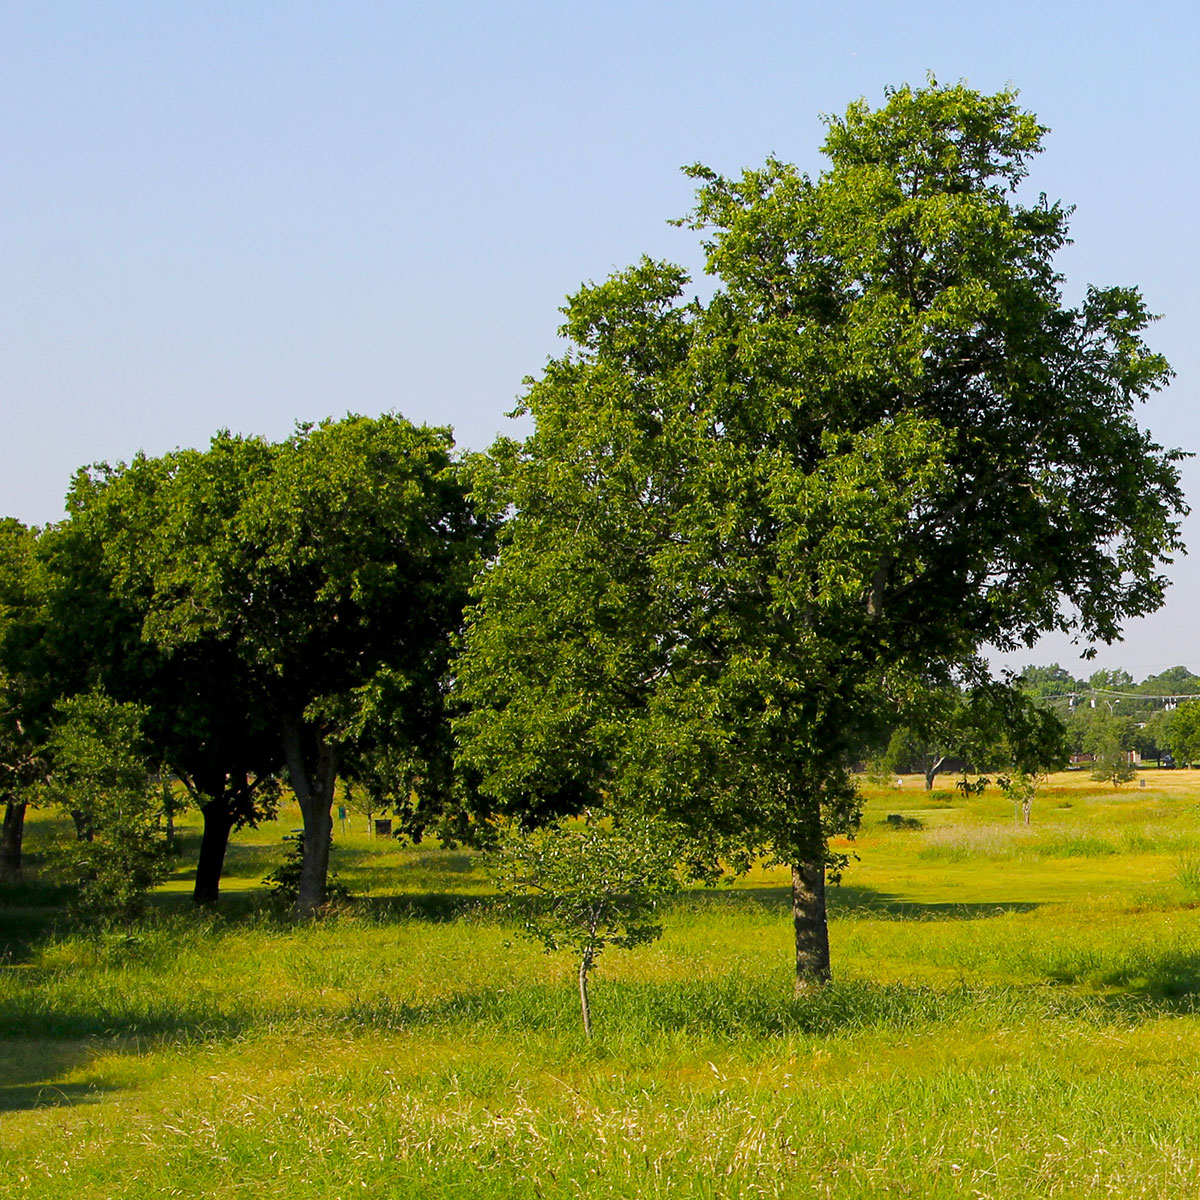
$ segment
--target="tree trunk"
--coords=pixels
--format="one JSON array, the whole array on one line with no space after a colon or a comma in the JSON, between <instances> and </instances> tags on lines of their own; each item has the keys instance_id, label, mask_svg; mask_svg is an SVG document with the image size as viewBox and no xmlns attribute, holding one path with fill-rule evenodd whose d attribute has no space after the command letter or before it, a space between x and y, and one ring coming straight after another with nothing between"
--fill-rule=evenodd
<instances>
[{"instance_id":1,"label":"tree trunk","mask_svg":"<svg viewBox=\"0 0 1200 1200\"><path fill-rule=\"evenodd\" d=\"M12 794L6 798L6 804L2 830L0 834L0 882L12 882L20 878L22 870L23 829L26 811L26 802L17 800Z\"/></svg>"},{"instance_id":2,"label":"tree trunk","mask_svg":"<svg viewBox=\"0 0 1200 1200\"><path fill-rule=\"evenodd\" d=\"M316 733L313 738L312 771L305 762L303 725L299 720L289 719L284 722L284 746L291 785L302 813L304 840L298 893L294 913L301 919L315 916L325 904L333 822L331 812L340 755L337 747Z\"/></svg>"},{"instance_id":3,"label":"tree trunk","mask_svg":"<svg viewBox=\"0 0 1200 1200\"><path fill-rule=\"evenodd\" d=\"M94 832L90 819L81 809L75 808L69 810L74 824L77 840L90 842L94 841Z\"/></svg>"},{"instance_id":4,"label":"tree trunk","mask_svg":"<svg viewBox=\"0 0 1200 1200\"><path fill-rule=\"evenodd\" d=\"M796 973L795 991L799 996L813 986L827 983L831 978L825 890L825 863L823 854L792 866L792 891Z\"/></svg>"},{"instance_id":5,"label":"tree trunk","mask_svg":"<svg viewBox=\"0 0 1200 1200\"><path fill-rule=\"evenodd\" d=\"M203 830L197 866L193 898L195 903L204 905L215 904L219 897L220 881L233 822L229 809L227 796L223 793L216 798L211 799L200 808L203 818Z\"/></svg>"},{"instance_id":6,"label":"tree trunk","mask_svg":"<svg viewBox=\"0 0 1200 1200\"><path fill-rule=\"evenodd\" d=\"M584 950L581 960L578 977L582 1019L585 1034L588 1039L592 1039L592 1027L590 1017L590 1009L588 991L588 976L593 960L592 950L590 946Z\"/></svg>"},{"instance_id":7,"label":"tree trunk","mask_svg":"<svg viewBox=\"0 0 1200 1200\"><path fill-rule=\"evenodd\" d=\"M933 789L935 777L942 769L946 761L946 756L944 755L937 758L925 773L925 790L930 791Z\"/></svg>"}]
</instances>

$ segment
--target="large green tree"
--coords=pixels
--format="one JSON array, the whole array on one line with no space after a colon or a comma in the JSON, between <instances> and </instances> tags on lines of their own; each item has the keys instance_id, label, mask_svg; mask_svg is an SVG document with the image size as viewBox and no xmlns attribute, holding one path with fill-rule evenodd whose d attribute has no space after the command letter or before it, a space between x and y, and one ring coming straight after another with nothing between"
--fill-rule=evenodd
<instances>
[{"instance_id":1,"label":"large green tree","mask_svg":"<svg viewBox=\"0 0 1200 1200\"><path fill-rule=\"evenodd\" d=\"M798 987L829 976L824 890L830 835L852 828L857 804L848 765L888 699L988 643L1015 650L1050 629L1106 641L1125 619L1162 603L1162 560L1179 546L1180 489L1175 460L1135 424L1133 406L1168 379L1169 367L1142 339L1150 317L1135 288L1090 288L1079 305L1065 304L1053 258L1067 238L1067 209L1041 199L1024 206L1013 196L1045 131L1009 94L931 85L892 91L878 111L861 101L828 122L827 169L814 178L777 159L732 179L696 166L697 204L686 224L703 233L711 298L689 300L684 270L647 260L569 298L564 333L573 345L532 384L523 403L536 425L527 441L496 448L498 490L513 512L498 559L481 578L456 679L470 709L458 725L464 771L494 803L542 816L594 802L666 810L735 859L766 850L792 867Z\"/></svg>"},{"instance_id":2,"label":"large green tree","mask_svg":"<svg viewBox=\"0 0 1200 1200\"><path fill-rule=\"evenodd\" d=\"M467 501L464 465L455 459L449 430L415 426L395 415L375 419L357 416L300 428L279 445L220 434L206 452L187 451L92 474L94 484L114 497L104 556L122 594L145 598L144 637L172 654L207 653L205 646L225 650L237 664L230 687L252 687L265 703L305 825L297 911L308 916L324 903L332 827L330 807L345 749L378 737L417 760L433 762L447 753L443 708L449 647L487 529ZM157 475L157 486L139 489L129 505L116 482L133 471ZM448 772L429 768L426 776L444 779Z\"/></svg>"},{"instance_id":3,"label":"large green tree","mask_svg":"<svg viewBox=\"0 0 1200 1200\"><path fill-rule=\"evenodd\" d=\"M283 757L265 686L228 637L192 626L180 645L165 646L144 635L155 594L154 587L164 508L172 503L173 490L200 473L195 455L188 453L139 459L115 469L100 467L78 474L68 497L69 520L49 531L40 543L49 583L45 644L66 692L101 686L121 701L136 701L145 708L143 733L155 758L181 779L202 815L203 826L193 895L199 904L216 902L230 833L272 815ZM215 522L232 520L246 485L266 461L261 443L228 438L206 462L207 509L193 540L211 534Z\"/></svg>"}]
</instances>

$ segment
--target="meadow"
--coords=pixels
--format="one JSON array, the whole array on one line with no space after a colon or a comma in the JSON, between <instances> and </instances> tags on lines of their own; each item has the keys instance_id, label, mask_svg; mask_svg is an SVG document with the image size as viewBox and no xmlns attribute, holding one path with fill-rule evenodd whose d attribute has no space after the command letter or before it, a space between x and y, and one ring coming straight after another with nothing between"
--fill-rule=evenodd
<instances>
[{"instance_id":1,"label":"meadow","mask_svg":"<svg viewBox=\"0 0 1200 1200\"><path fill-rule=\"evenodd\" d=\"M296 928L268 905L260 880L279 860L292 817L236 837L219 912L196 914L188 899L197 828L184 822L185 851L145 925L133 931L71 930L61 922L58 893L38 880L0 897L0 1196L44 1198L192 1197L335 1200L370 1197L1180 1197L1200 1194L1200 772L1147 772L1119 790L1074 773L1055 776L1040 792L1027 829L995 789L966 800L951 789L871 788L854 860L831 897L834 985L796 1000L791 996L789 902L783 870L759 870L729 886L685 892L670 905L659 943L602 957L593 986L594 1041L582 1037L569 958L543 954L498 913L487 876L473 854L367 837L361 816L336 831L333 867L358 900L316 925ZM67 830L48 814L34 814L27 844L44 861Z\"/></svg>"}]
</instances>

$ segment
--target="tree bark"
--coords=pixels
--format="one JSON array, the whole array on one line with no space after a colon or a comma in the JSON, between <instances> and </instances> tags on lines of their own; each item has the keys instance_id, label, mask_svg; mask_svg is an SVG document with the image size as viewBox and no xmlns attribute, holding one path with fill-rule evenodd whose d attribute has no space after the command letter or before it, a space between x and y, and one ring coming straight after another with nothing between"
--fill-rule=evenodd
<instances>
[{"instance_id":1,"label":"tree bark","mask_svg":"<svg viewBox=\"0 0 1200 1200\"><path fill-rule=\"evenodd\" d=\"M795 941L796 994L801 995L814 986L829 982L831 978L825 888L825 863L822 855L792 866L792 894Z\"/></svg>"},{"instance_id":2,"label":"tree bark","mask_svg":"<svg viewBox=\"0 0 1200 1200\"><path fill-rule=\"evenodd\" d=\"M946 756L944 755L937 758L933 764L925 773L925 790L930 791L933 789L935 777L942 769L946 761Z\"/></svg>"},{"instance_id":3,"label":"tree bark","mask_svg":"<svg viewBox=\"0 0 1200 1200\"><path fill-rule=\"evenodd\" d=\"M0 834L0 882L12 882L20 878L22 870L23 829L26 811L26 802L17 800L12 794L6 798L6 804L2 830Z\"/></svg>"},{"instance_id":4,"label":"tree bark","mask_svg":"<svg viewBox=\"0 0 1200 1200\"><path fill-rule=\"evenodd\" d=\"M203 830L197 865L193 898L195 903L203 905L215 904L218 900L224 861L233 824L227 797L223 790L221 794L202 805Z\"/></svg>"},{"instance_id":5,"label":"tree bark","mask_svg":"<svg viewBox=\"0 0 1200 1200\"><path fill-rule=\"evenodd\" d=\"M592 948L589 946L584 949L581 959L578 977L582 1019L585 1034L588 1039L592 1039L592 1030L588 990L588 976L593 960Z\"/></svg>"},{"instance_id":6,"label":"tree bark","mask_svg":"<svg viewBox=\"0 0 1200 1200\"><path fill-rule=\"evenodd\" d=\"M304 759L305 730L300 720L288 719L284 721L283 737L290 782L303 818L304 843L298 892L294 913L300 919L315 917L325 904L333 823L331 812L340 755L337 747L318 734L312 735L312 770Z\"/></svg>"}]
</instances>

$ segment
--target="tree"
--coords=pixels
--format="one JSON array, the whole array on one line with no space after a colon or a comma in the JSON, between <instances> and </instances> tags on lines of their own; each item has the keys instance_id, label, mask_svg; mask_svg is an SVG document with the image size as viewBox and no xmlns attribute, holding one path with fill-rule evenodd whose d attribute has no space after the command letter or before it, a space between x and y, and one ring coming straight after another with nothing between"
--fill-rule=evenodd
<instances>
[{"instance_id":1,"label":"tree","mask_svg":"<svg viewBox=\"0 0 1200 1200\"><path fill-rule=\"evenodd\" d=\"M606 801L621 810L664 810L735 862L764 851L791 865L798 987L829 978L824 892L831 834L852 831L859 809L849 769L889 702L915 678L944 678L986 641L1013 651L1055 628L1095 641L1115 638L1123 619L1158 607L1166 584L1159 567L1180 544L1178 454L1158 447L1133 420L1134 404L1165 383L1170 369L1142 340L1150 316L1134 288L1091 289L1077 308L1064 304L1052 258L1067 239L1067 209L1041 200L1023 207L1012 196L1045 132L1008 91L994 96L935 84L892 91L879 111L860 101L827 123L828 169L815 179L776 159L733 180L697 165L697 205L685 224L703 233L712 298L686 300L683 269L647 260L569 298L563 332L573 346L530 385L522 407L536 422L528 440L495 448L496 487L512 512L497 559L480 578L456 678L467 711L457 726L464 772L499 807L548 816Z\"/></svg>"},{"instance_id":2,"label":"tree","mask_svg":"<svg viewBox=\"0 0 1200 1200\"><path fill-rule=\"evenodd\" d=\"M1167 727L1167 745L1178 762L1190 766L1200 761L1200 700L1189 700L1181 703L1170 715Z\"/></svg>"},{"instance_id":3,"label":"tree","mask_svg":"<svg viewBox=\"0 0 1200 1200\"><path fill-rule=\"evenodd\" d=\"M1020 685L1028 694L1041 698L1052 698L1065 697L1086 689L1086 685L1055 662L1046 667L1026 666L1020 673Z\"/></svg>"},{"instance_id":4,"label":"tree","mask_svg":"<svg viewBox=\"0 0 1200 1200\"><path fill-rule=\"evenodd\" d=\"M1191 695L1200 694L1200 678L1181 664L1155 675L1149 676L1139 685L1137 690L1157 698L1165 696Z\"/></svg>"},{"instance_id":5,"label":"tree","mask_svg":"<svg viewBox=\"0 0 1200 1200\"><path fill-rule=\"evenodd\" d=\"M12 882L21 876L23 865L23 838L25 818L31 789L44 780L46 770L42 746L32 735L21 711L20 689L6 676L0 673L0 799L4 803L3 823L0 829L0 883Z\"/></svg>"},{"instance_id":6,"label":"tree","mask_svg":"<svg viewBox=\"0 0 1200 1200\"><path fill-rule=\"evenodd\" d=\"M680 843L674 830L639 817L613 824L588 811L580 822L560 823L528 831L515 824L506 828L491 856L490 869L501 892L511 897L535 897L534 904L522 908L523 928L549 952L571 948L578 956L578 983L583 1029L589 1039L592 1035L588 977L605 947L631 948L662 936L658 901L678 890Z\"/></svg>"},{"instance_id":7,"label":"tree","mask_svg":"<svg viewBox=\"0 0 1200 1200\"><path fill-rule=\"evenodd\" d=\"M158 797L141 734L143 711L135 705L117 703L100 691L61 700L56 706L57 721L47 743L52 766L48 794L65 808L82 813L91 837L76 843L72 857L81 879L79 909L88 916L129 921L143 914L146 894L168 874L163 843L158 833Z\"/></svg>"},{"instance_id":8,"label":"tree","mask_svg":"<svg viewBox=\"0 0 1200 1200\"><path fill-rule=\"evenodd\" d=\"M46 677L39 645L44 607L44 587L36 556L38 532L9 517L0 521L0 799L5 807L0 831L0 882L16 880L22 873L24 824L31 789L44 779L46 768L42 747Z\"/></svg>"},{"instance_id":9,"label":"tree","mask_svg":"<svg viewBox=\"0 0 1200 1200\"><path fill-rule=\"evenodd\" d=\"M282 757L262 686L227 641L198 632L185 646L166 648L143 636L153 593L148 579L136 569L160 535L162 491L171 484L175 455L160 459L137 458L130 466L115 470L99 467L77 474L67 500L69 519L45 533L38 546L47 582L47 612L41 641L62 693L69 694L100 686L116 700L139 703L145 710L142 732L155 758L167 764L184 785L204 820L193 895L199 904L215 904L230 833L274 815ZM229 513L230 498L239 494L233 480L252 475L256 459L239 459L240 443L222 458L226 486L212 488L208 513Z\"/></svg>"},{"instance_id":10,"label":"tree","mask_svg":"<svg viewBox=\"0 0 1200 1200\"><path fill-rule=\"evenodd\" d=\"M371 737L384 737L429 761L447 753L443 706L449 645L487 529L466 500L465 467L453 458L450 431L415 425L391 415L300 426L292 438L277 445L219 434L206 452L189 451L93 473L92 480L102 493L132 472L150 473L157 479L130 511L122 491L115 490L104 557L122 595L145 597L144 637L172 655L223 649L238 666L231 678L261 695L305 825L296 911L313 915L324 903L332 828L331 804L344 747Z\"/></svg>"},{"instance_id":11,"label":"tree","mask_svg":"<svg viewBox=\"0 0 1200 1200\"><path fill-rule=\"evenodd\" d=\"M1085 751L1094 756L1093 780L1111 782L1114 788L1132 779L1136 773L1130 758L1137 726L1130 718L1115 715L1103 709L1097 709L1084 741Z\"/></svg>"},{"instance_id":12,"label":"tree","mask_svg":"<svg viewBox=\"0 0 1200 1200\"><path fill-rule=\"evenodd\" d=\"M1067 728L1054 712L1041 706L1017 687L992 685L987 708L992 715L982 760L988 770L1000 772L997 781L1003 793L1014 805L1026 825L1030 824L1033 804L1038 788L1050 772L1063 769L1067 764L1069 757Z\"/></svg>"},{"instance_id":13,"label":"tree","mask_svg":"<svg viewBox=\"0 0 1200 1200\"><path fill-rule=\"evenodd\" d=\"M1049 773L1066 767L1069 756L1067 728L1054 712L1040 706L1010 681L1006 683L990 682L975 688L972 694L976 764L981 770L1000 771L1037 780Z\"/></svg>"},{"instance_id":14,"label":"tree","mask_svg":"<svg viewBox=\"0 0 1200 1200\"><path fill-rule=\"evenodd\" d=\"M1133 736L1133 747L1144 761L1152 758L1160 764L1167 745L1171 713L1160 709L1149 714L1145 722L1136 729Z\"/></svg>"},{"instance_id":15,"label":"tree","mask_svg":"<svg viewBox=\"0 0 1200 1200\"><path fill-rule=\"evenodd\" d=\"M1010 679L1006 683L990 680L973 683L963 691L954 686L934 686L920 683L902 707L903 724L894 731L883 762L889 771L915 767L925 775L926 790L932 790L934 778L955 758L969 764L978 771L1009 770L1038 774L1066 765L1065 728L1053 712L1041 708ZM983 664L975 663L972 667L977 675Z\"/></svg>"},{"instance_id":16,"label":"tree","mask_svg":"<svg viewBox=\"0 0 1200 1200\"><path fill-rule=\"evenodd\" d=\"M966 745L968 735L963 698L956 686L920 687L915 697L903 706L902 723L893 730L886 748L875 764L875 768L889 774L916 771L924 776L926 790L932 790L936 776L957 758L970 759L970 753Z\"/></svg>"}]
</instances>

